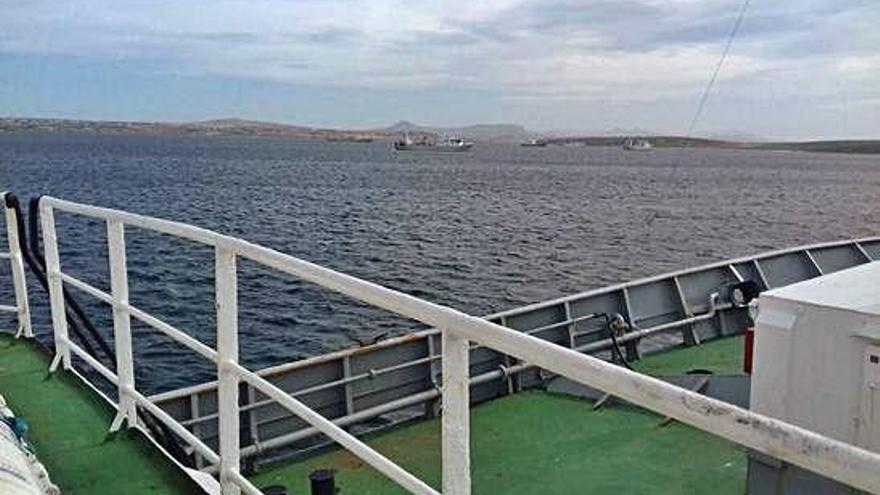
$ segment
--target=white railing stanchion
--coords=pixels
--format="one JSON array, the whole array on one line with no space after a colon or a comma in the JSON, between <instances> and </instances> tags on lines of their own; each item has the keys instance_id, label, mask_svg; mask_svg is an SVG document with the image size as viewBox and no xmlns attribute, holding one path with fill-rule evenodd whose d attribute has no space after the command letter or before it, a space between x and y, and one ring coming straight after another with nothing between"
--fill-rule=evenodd
<instances>
[{"instance_id":1,"label":"white railing stanchion","mask_svg":"<svg viewBox=\"0 0 880 495\"><path fill-rule=\"evenodd\" d=\"M55 372L61 363L64 369L70 369L71 365L70 351L68 347L68 330L62 281L54 214L52 207L47 205L41 199L40 206L40 217L45 255L46 271L50 298L55 350L55 355L50 365L50 372Z\"/></svg>"},{"instance_id":2,"label":"white railing stanchion","mask_svg":"<svg viewBox=\"0 0 880 495\"><path fill-rule=\"evenodd\" d=\"M33 336L23 260L20 245L20 239L18 229L18 220L16 210L4 204L6 225L12 276L17 310L19 327L16 336L22 335L26 338L32 338Z\"/></svg>"},{"instance_id":3,"label":"white railing stanchion","mask_svg":"<svg viewBox=\"0 0 880 495\"><path fill-rule=\"evenodd\" d=\"M116 363L116 372L119 380L118 389L118 412L111 425L110 431L115 432L122 426L123 420L127 420L129 429L137 423L136 402L129 391L135 389L131 325L131 318L129 310L129 293L123 223L118 220L107 220L108 255L112 298L112 307Z\"/></svg>"},{"instance_id":4,"label":"white railing stanchion","mask_svg":"<svg viewBox=\"0 0 880 495\"><path fill-rule=\"evenodd\" d=\"M469 343L467 339L444 328L442 335L442 482L444 495L470 495L471 489L470 466L469 391Z\"/></svg>"},{"instance_id":5,"label":"white railing stanchion","mask_svg":"<svg viewBox=\"0 0 880 495\"><path fill-rule=\"evenodd\" d=\"M220 468L219 475L223 495L239 495L241 490L235 475L239 473L240 448L238 376L234 369L238 359L238 327L236 254L231 250L218 246L215 250L215 280L217 360Z\"/></svg>"}]
</instances>

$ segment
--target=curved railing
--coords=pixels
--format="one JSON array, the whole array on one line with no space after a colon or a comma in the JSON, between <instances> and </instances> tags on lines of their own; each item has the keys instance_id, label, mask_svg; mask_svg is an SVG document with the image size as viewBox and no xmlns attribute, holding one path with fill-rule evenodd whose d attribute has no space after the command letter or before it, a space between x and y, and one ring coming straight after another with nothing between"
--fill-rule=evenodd
<instances>
[{"instance_id":1,"label":"curved railing","mask_svg":"<svg viewBox=\"0 0 880 495\"><path fill-rule=\"evenodd\" d=\"M137 423L136 406L144 407L215 467L219 474L219 488L223 494L260 493L240 472L241 446L239 386L242 382L338 443L413 494L434 494L438 492L376 451L260 374L243 367L238 361L237 259L243 258L439 329L441 341L443 415L442 422L443 493L450 495L470 494L469 425L471 343L595 388L700 429L863 490L880 492L880 455L690 391L629 370L544 339L334 271L246 241L187 225L43 196L40 206L56 353L50 369L71 368L74 354L118 387L118 413L110 429ZM214 247L217 344L215 349L134 306L128 298L125 239L125 227L147 229ZM211 361L217 369L218 445L217 452L149 398L137 391L133 370L131 317L142 322ZM55 226L55 210L104 220L107 225L111 290L109 294L61 271ZM684 271L667 278L652 278L642 285L622 286L625 310L635 332L666 331L677 317L661 304L649 305L654 297L667 297L673 289L679 296L686 335L699 339L696 327L718 316L718 296L707 297L699 312L680 279L697 272ZM117 367L110 371L68 338L63 289L66 283L112 306ZM750 259L764 286L773 286L775 276L790 278L804 267L797 263L770 275L760 262L777 258ZM804 255L818 273L823 271L813 248L807 248ZM569 322L578 317L571 299L536 308L541 312L552 304L570 304ZM746 280L739 265L729 265L733 280ZM626 297L646 297L644 310L638 310ZM833 249L847 244L822 245ZM853 244L869 256L863 245ZM517 315L500 315L508 321Z\"/></svg>"}]
</instances>

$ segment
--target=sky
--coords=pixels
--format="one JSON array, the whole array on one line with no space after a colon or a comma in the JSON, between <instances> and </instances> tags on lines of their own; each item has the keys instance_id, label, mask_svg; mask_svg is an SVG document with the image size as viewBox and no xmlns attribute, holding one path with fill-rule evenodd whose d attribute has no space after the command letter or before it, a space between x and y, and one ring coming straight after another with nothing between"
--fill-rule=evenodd
<instances>
[{"instance_id":1,"label":"sky","mask_svg":"<svg viewBox=\"0 0 880 495\"><path fill-rule=\"evenodd\" d=\"M476 123L517 123L536 131L589 132L629 129L675 134L685 134L742 4L742 0L503 0L459 2L435 0L0 0L0 116L156 121L181 121L233 117L329 127L376 128L404 119L423 124L449 126ZM876 0L753 0L696 128L696 135L777 138L880 138L880 3Z\"/></svg>"}]
</instances>

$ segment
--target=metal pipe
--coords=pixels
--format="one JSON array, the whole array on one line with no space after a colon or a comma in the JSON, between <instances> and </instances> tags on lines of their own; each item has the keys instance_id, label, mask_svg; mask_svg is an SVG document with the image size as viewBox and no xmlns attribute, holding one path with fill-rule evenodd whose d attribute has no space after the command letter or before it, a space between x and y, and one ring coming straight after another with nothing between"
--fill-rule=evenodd
<instances>
[{"instance_id":1,"label":"metal pipe","mask_svg":"<svg viewBox=\"0 0 880 495\"><path fill-rule=\"evenodd\" d=\"M213 464L220 464L220 456L198 438L192 433L181 425L165 411L151 402L145 397L134 389L129 389L125 391L132 396L136 402L154 416L189 445L209 462Z\"/></svg>"},{"instance_id":2,"label":"metal pipe","mask_svg":"<svg viewBox=\"0 0 880 495\"><path fill-rule=\"evenodd\" d=\"M622 343L643 338L654 334L710 319L715 316L718 310L733 308L732 304L727 303L717 304L718 294L713 294L714 299L710 298L710 312L686 319L632 332L617 338L618 342ZM486 383L505 376L522 372L535 367L528 363L522 363L500 370L496 370L471 377L471 384L476 385ZM291 397L299 397L314 392L342 385L354 381L369 377L370 372L344 379L337 380L291 393ZM580 352L591 352L609 349L614 344L610 338L599 341L593 342L574 348ZM432 361L441 359L440 355L427 357L390 367L377 370L376 375ZM188 426L212 420L217 418L217 413L206 415L181 421L181 423ZM269 399L264 399L241 407L240 411L246 411L270 405L275 402ZM582 320L595 318L597 314L592 314L573 320ZM153 400L159 402L169 399L164 398L158 399L154 395Z\"/></svg>"},{"instance_id":3,"label":"metal pipe","mask_svg":"<svg viewBox=\"0 0 880 495\"><path fill-rule=\"evenodd\" d=\"M117 375L106 367L87 352L73 342L66 338L63 343L64 347L82 359L112 384L115 386L119 386L119 379Z\"/></svg>"},{"instance_id":4,"label":"metal pipe","mask_svg":"<svg viewBox=\"0 0 880 495\"><path fill-rule=\"evenodd\" d=\"M328 382L291 393L295 397L367 379L419 365L441 360L441 355L434 355L382 368L374 369L364 373ZM259 375L264 377L306 366L312 366L323 363L343 359L357 353L363 353L365 348L356 348L306 359L274 367L267 368L257 371ZM216 381L209 381L201 384L152 395L151 400L159 403L216 388ZM524 331L528 334L534 334L595 318L597 314L591 314ZM381 341L393 345L405 341L414 341L414 336L419 340L428 339L430 335L411 334L407 336ZM243 406L242 411L272 403L272 401L264 400ZM482 348L484 346L472 345L471 350ZM194 423L194 420L185 420L184 424ZM583 335L593 332L581 332L576 335ZM371 350L379 348L374 345L369 346ZM213 418L217 415L209 415L204 418Z\"/></svg>"},{"instance_id":5,"label":"metal pipe","mask_svg":"<svg viewBox=\"0 0 880 495\"><path fill-rule=\"evenodd\" d=\"M71 275L64 273L56 273L64 282L110 305L115 306L129 313L133 317L172 338L211 361L216 362L216 351L173 326L164 322L144 311L129 304L127 300L115 303L111 295Z\"/></svg>"},{"instance_id":6,"label":"metal pipe","mask_svg":"<svg viewBox=\"0 0 880 495\"><path fill-rule=\"evenodd\" d=\"M326 418L309 408L263 378L235 363L228 363L231 369L235 370L239 377L264 394L275 399L279 404L319 430L356 456L392 480L405 489L416 495L440 495L437 491L393 462L380 454Z\"/></svg>"}]
</instances>

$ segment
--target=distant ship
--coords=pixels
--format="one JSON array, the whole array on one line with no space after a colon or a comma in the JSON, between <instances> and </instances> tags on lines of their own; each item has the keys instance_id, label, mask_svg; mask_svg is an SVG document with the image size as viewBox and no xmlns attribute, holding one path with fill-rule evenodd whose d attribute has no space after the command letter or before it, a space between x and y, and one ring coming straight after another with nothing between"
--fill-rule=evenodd
<instances>
[{"instance_id":1,"label":"distant ship","mask_svg":"<svg viewBox=\"0 0 880 495\"><path fill-rule=\"evenodd\" d=\"M442 152L461 152L470 150L474 144L457 137L445 137L436 141L432 141L428 139L422 139L418 141L412 140L407 132L402 140L394 141L393 146L394 150L401 151L419 151Z\"/></svg>"},{"instance_id":2,"label":"distant ship","mask_svg":"<svg viewBox=\"0 0 880 495\"><path fill-rule=\"evenodd\" d=\"M527 147L545 147L547 146L547 142L543 140L539 139L530 139L530 140L520 143L520 146Z\"/></svg>"},{"instance_id":3,"label":"distant ship","mask_svg":"<svg viewBox=\"0 0 880 495\"><path fill-rule=\"evenodd\" d=\"M625 140L622 146L624 150L633 151L648 151L654 148L648 140L639 138L634 138L630 137Z\"/></svg>"}]
</instances>

